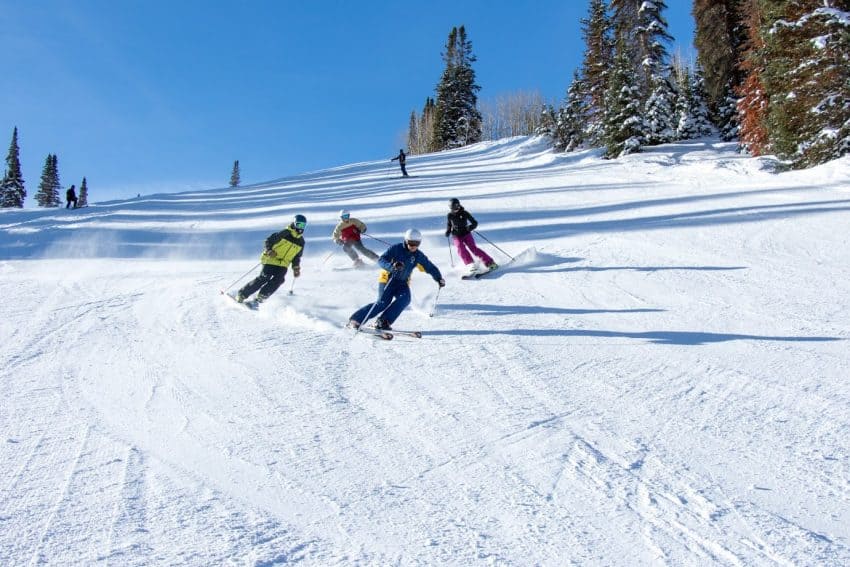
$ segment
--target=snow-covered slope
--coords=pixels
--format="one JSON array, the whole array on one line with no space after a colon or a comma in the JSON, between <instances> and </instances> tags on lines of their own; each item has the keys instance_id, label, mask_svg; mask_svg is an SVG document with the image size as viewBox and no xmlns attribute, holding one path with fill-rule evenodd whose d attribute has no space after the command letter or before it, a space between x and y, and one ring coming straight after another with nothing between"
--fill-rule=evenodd
<instances>
[{"instance_id":1,"label":"snow-covered slope","mask_svg":"<svg viewBox=\"0 0 850 567\"><path fill-rule=\"evenodd\" d=\"M611 162L592 152L555 155L538 139L518 138L410 159L408 180L389 162L362 163L241 188L145 197L75 210L0 211L0 498L0 564L362 564L850 565L850 162L847 158L809 171L772 174L768 162L737 155L732 146L707 140L664 146ZM413 302L395 326L422 330L425 338L382 341L341 329L351 312L374 298L376 271L341 271L349 262L328 238L343 206L369 225L367 245L380 253L410 226L425 232L423 248L449 281L440 294L429 276L413 274ZM297 213L309 218L302 277L284 287L255 313L218 294L256 265L263 239ZM448 201L457 196L480 222L478 242L500 262L517 261L486 279L465 282L443 235Z\"/></svg>"}]
</instances>

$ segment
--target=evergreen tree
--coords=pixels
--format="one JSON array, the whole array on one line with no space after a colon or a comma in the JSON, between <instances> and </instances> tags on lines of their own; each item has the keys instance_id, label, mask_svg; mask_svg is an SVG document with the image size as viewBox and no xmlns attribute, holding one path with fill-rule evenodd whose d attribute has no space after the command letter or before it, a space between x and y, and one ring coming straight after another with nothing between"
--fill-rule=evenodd
<instances>
[{"instance_id":1,"label":"evergreen tree","mask_svg":"<svg viewBox=\"0 0 850 567\"><path fill-rule=\"evenodd\" d=\"M698 64L692 76L692 99L694 116L695 122L699 136L707 136L713 134L714 130L710 116L705 89L704 77L701 69Z\"/></svg>"},{"instance_id":2,"label":"evergreen tree","mask_svg":"<svg viewBox=\"0 0 850 567\"><path fill-rule=\"evenodd\" d=\"M666 76L653 76L654 83L652 91L645 105L645 115L647 124L646 145L654 145L671 142L676 138L675 117L675 110L676 94L670 82Z\"/></svg>"},{"instance_id":3,"label":"evergreen tree","mask_svg":"<svg viewBox=\"0 0 850 567\"><path fill-rule=\"evenodd\" d=\"M675 111L676 117L676 138L682 140L694 139L700 136L700 131L698 121L696 116L695 99L693 88L694 84L691 71L686 65L681 65L677 67L677 87L678 92Z\"/></svg>"},{"instance_id":4,"label":"evergreen tree","mask_svg":"<svg viewBox=\"0 0 850 567\"><path fill-rule=\"evenodd\" d=\"M648 129L643 117L636 74L629 58L628 47L624 40L618 40L613 68L608 87L605 122L605 135L606 157L615 158L639 151L644 141L644 133Z\"/></svg>"},{"instance_id":5,"label":"evergreen tree","mask_svg":"<svg viewBox=\"0 0 850 567\"><path fill-rule=\"evenodd\" d=\"M730 141L738 138L739 132L739 118L737 109L738 101L732 81L730 81L726 87L723 99L716 108L712 122L719 128L721 139L726 141ZM711 117L711 112L709 108L709 114Z\"/></svg>"},{"instance_id":6,"label":"evergreen tree","mask_svg":"<svg viewBox=\"0 0 850 567\"><path fill-rule=\"evenodd\" d=\"M576 147L582 144L585 140L592 145L602 144L604 126L605 104L608 78L613 59L613 47L611 37L611 23L604 0L590 0L588 18L581 20L585 49L580 75L574 76L567 98L567 107L564 118L568 122L573 119L569 116L575 116L582 121L583 127L582 139ZM567 143L564 147L571 145Z\"/></svg>"},{"instance_id":7,"label":"evergreen tree","mask_svg":"<svg viewBox=\"0 0 850 567\"><path fill-rule=\"evenodd\" d=\"M58 172L57 157L50 153L46 158L37 192L35 197L38 206L43 207L57 207L61 205L61 200L59 192L60 188L58 177Z\"/></svg>"},{"instance_id":8,"label":"evergreen tree","mask_svg":"<svg viewBox=\"0 0 850 567\"><path fill-rule=\"evenodd\" d=\"M643 74L641 85L645 88L642 92L647 100L652 93L659 92L666 80L669 63L669 58L665 44L673 39L668 31L668 24L662 13L667 7L664 0L642 0L638 9L638 23L636 37ZM669 93L669 84L667 89Z\"/></svg>"},{"instance_id":9,"label":"evergreen tree","mask_svg":"<svg viewBox=\"0 0 850 567\"><path fill-rule=\"evenodd\" d=\"M18 136L17 128L15 126L6 161L6 167L4 176L0 185L0 207L7 208L22 208L24 204L24 200L26 196L25 183L22 177L19 155Z\"/></svg>"},{"instance_id":10,"label":"evergreen tree","mask_svg":"<svg viewBox=\"0 0 850 567\"><path fill-rule=\"evenodd\" d=\"M548 104L543 106L540 112L540 117L539 124L534 133L534 135L548 137L555 141L556 135L558 117L555 108L550 104Z\"/></svg>"},{"instance_id":11,"label":"evergreen tree","mask_svg":"<svg viewBox=\"0 0 850 567\"><path fill-rule=\"evenodd\" d=\"M78 198L78 207L84 207L88 206L88 190L86 177L83 177L80 187L80 192Z\"/></svg>"},{"instance_id":12,"label":"evergreen tree","mask_svg":"<svg viewBox=\"0 0 850 567\"><path fill-rule=\"evenodd\" d=\"M438 150L461 147L481 140L481 116L477 108L477 92L481 89L475 82L475 73L471 65L477 60L472 51L471 43L467 38L464 26L451 29L443 56L445 68L437 88L435 120L435 142Z\"/></svg>"},{"instance_id":13,"label":"evergreen tree","mask_svg":"<svg viewBox=\"0 0 850 567\"><path fill-rule=\"evenodd\" d=\"M640 23L640 17L639 13L643 0L610 0L611 21L614 37L613 41L617 46L617 50L627 57L629 67L632 69L633 79L640 93L646 93L649 89L642 82L645 77L644 73L638 73L642 68L641 52L637 40Z\"/></svg>"},{"instance_id":14,"label":"evergreen tree","mask_svg":"<svg viewBox=\"0 0 850 567\"><path fill-rule=\"evenodd\" d=\"M240 173L239 160L236 160L233 165L232 171L230 179L230 187L234 188L239 186L241 180L240 177Z\"/></svg>"},{"instance_id":15,"label":"evergreen tree","mask_svg":"<svg viewBox=\"0 0 850 567\"><path fill-rule=\"evenodd\" d=\"M793 167L807 167L833 159L847 153L845 141L850 130L850 0L763 0L766 32L764 38L764 84L769 97L767 126L771 148L780 158L791 160Z\"/></svg>"},{"instance_id":16,"label":"evergreen tree","mask_svg":"<svg viewBox=\"0 0 850 567\"><path fill-rule=\"evenodd\" d=\"M565 105L558 112L555 126L554 143L556 149L569 152L582 147L585 141L585 134L589 112L588 111L588 101L585 97L586 87L582 82L578 72L576 71L568 91ZM597 140L603 137L597 133L600 129L596 129L591 132Z\"/></svg>"},{"instance_id":17,"label":"evergreen tree","mask_svg":"<svg viewBox=\"0 0 850 567\"><path fill-rule=\"evenodd\" d=\"M744 56L744 50L747 37L744 19L742 0L694 0L692 11L696 24L695 37L695 44L698 50L698 63L703 72L707 103L713 122L727 135L736 129L736 123L732 123L734 112L730 112L730 105L735 98L732 92L740 86L745 76L740 64Z\"/></svg>"},{"instance_id":18,"label":"evergreen tree","mask_svg":"<svg viewBox=\"0 0 850 567\"><path fill-rule=\"evenodd\" d=\"M769 151L768 133L767 128L768 98L763 81L764 65L764 43L761 29L763 16L760 0L743 0L740 11L744 17L747 34L743 59L740 66L744 74L743 83L734 91L738 98L737 106L739 126L739 140L742 148L752 155L759 156Z\"/></svg>"}]
</instances>

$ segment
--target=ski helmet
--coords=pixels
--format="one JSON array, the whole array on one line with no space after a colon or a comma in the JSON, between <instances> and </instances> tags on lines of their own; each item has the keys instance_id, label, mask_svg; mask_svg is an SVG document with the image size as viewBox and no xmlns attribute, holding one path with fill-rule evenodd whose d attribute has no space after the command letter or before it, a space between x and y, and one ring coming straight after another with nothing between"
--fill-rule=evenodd
<instances>
[{"instance_id":1,"label":"ski helmet","mask_svg":"<svg viewBox=\"0 0 850 567\"><path fill-rule=\"evenodd\" d=\"M417 245L421 243L422 237L421 233L416 229L408 229L404 234L404 240L405 244L411 243L415 243Z\"/></svg>"},{"instance_id":2,"label":"ski helmet","mask_svg":"<svg viewBox=\"0 0 850 567\"><path fill-rule=\"evenodd\" d=\"M459 199L455 198L451 198L449 203L451 211L452 210L459 210L461 207Z\"/></svg>"},{"instance_id":3,"label":"ski helmet","mask_svg":"<svg viewBox=\"0 0 850 567\"><path fill-rule=\"evenodd\" d=\"M350 217L350 212L345 209L341 209L339 213L339 218L343 220L348 220Z\"/></svg>"},{"instance_id":4,"label":"ski helmet","mask_svg":"<svg viewBox=\"0 0 850 567\"><path fill-rule=\"evenodd\" d=\"M299 234L304 232L307 224L307 220L305 216L301 214L296 214L292 223L292 226Z\"/></svg>"}]
</instances>

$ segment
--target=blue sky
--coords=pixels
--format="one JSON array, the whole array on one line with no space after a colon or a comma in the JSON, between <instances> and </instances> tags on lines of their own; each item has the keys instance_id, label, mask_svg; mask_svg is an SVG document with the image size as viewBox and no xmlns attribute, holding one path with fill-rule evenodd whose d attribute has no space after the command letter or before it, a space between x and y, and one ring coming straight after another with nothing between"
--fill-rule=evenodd
<instances>
[{"instance_id":1,"label":"blue sky","mask_svg":"<svg viewBox=\"0 0 850 567\"><path fill-rule=\"evenodd\" d=\"M226 186L234 160L240 160L243 184L354 162L390 158L402 147L409 114L431 96L442 71L441 51L451 27L465 25L477 59L475 66L482 101L510 92L538 90L546 100L561 100L583 51L579 19L587 16L587 2L578 0L505 1L501 0L434 0L422 3L333 1L107 0L0 0L0 45L6 86L0 90L0 150L5 158L13 127L18 126L23 171L31 207L46 155L58 154L61 180L66 187L87 177L92 202L152 193ZM675 41L668 48L693 59L691 2L671 0L666 15Z\"/></svg>"}]
</instances>

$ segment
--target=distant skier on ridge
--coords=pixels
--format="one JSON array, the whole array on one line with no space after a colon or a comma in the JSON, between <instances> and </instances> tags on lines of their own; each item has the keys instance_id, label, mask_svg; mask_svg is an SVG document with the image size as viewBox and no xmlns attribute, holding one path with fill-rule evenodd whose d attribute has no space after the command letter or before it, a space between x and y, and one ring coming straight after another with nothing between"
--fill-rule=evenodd
<instances>
[{"instance_id":1,"label":"distant skier on ridge","mask_svg":"<svg viewBox=\"0 0 850 567\"><path fill-rule=\"evenodd\" d=\"M406 170L405 163L406 165L406 155L403 149L400 149L397 157L391 158L391 162L392 161L398 160L402 173L403 178L409 176Z\"/></svg>"}]
</instances>

